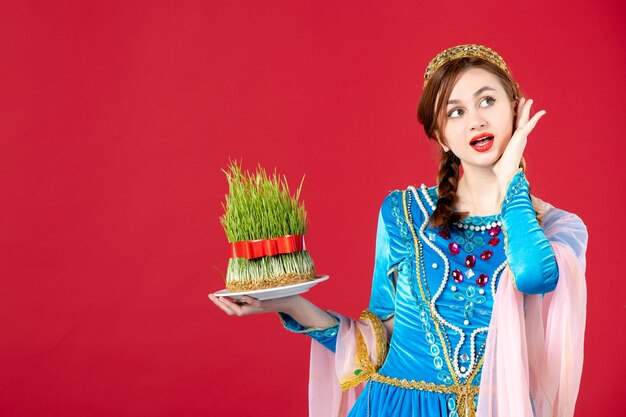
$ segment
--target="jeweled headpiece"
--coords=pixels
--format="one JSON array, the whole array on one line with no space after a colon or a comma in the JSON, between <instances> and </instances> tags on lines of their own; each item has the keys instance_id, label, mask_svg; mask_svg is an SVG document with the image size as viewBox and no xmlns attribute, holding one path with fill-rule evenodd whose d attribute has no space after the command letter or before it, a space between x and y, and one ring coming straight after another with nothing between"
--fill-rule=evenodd
<instances>
[{"instance_id":1,"label":"jeweled headpiece","mask_svg":"<svg viewBox=\"0 0 626 417\"><path fill-rule=\"evenodd\" d=\"M446 63L453 60L463 58L480 58L493 64L499 67L506 72L510 73L503 59L494 51L488 47L476 44L467 44L453 47L442 51L431 60L426 69L424 76L424 87L425 87L431 76L442 66Z\"/></svg>"}]
</instances>

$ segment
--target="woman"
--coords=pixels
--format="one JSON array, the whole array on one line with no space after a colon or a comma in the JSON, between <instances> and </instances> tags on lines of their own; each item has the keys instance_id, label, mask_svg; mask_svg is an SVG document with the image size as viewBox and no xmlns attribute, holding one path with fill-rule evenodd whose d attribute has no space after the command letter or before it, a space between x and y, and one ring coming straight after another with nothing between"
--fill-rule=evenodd
<instances>
[{"instance_id":1,"label":"woman","mask_svg":"<svg viewBox=\"0 0 626 417\"><path fill-rule=\"evenodd\" d=\"M582 349L585 315L584 259L587 239L586 230L579 218L531 197L523 169L522 155L529 135L546 111L540 111L530 117L532 100L523 99L501 56L482 45L461 45L441 52L428 65L417 115L428 137L439 144L442 154L437 187L393 191L383 202L379 216L376 259L370 306L357 321L324 311L299 296L260 302L247 296L243 306L211 295L213 302L230 315L244 315L270 311L279 312L286 328L312 336L310 415L389 416L572 416L582 367Z\"/></svg>"}]
</instances>

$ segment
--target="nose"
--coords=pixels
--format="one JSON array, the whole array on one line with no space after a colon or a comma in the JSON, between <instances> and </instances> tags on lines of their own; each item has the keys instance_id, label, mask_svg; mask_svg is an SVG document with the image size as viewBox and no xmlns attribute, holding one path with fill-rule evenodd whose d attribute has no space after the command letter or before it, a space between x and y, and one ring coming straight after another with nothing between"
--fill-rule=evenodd
<instances>
[{"instance_id":1,"label":"nose","mask_svg":"<svg viewBox=\"0 0 626 417\"><path fill-rule=\"evenodd\" d=\"M470 127L472 131L481 129L485 127L486 126L486 122L485 120L480 113L481 112L473 112L470 124Z\"/></svg>"}]
</instances>

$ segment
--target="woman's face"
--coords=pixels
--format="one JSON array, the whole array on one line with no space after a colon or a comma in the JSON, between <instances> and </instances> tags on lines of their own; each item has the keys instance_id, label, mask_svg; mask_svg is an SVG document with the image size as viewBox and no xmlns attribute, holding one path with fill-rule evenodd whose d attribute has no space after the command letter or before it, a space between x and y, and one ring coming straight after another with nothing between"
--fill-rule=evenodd
<instances>
[{"instance_id":1,"label":"woman's face","mask_svg":"<svg viewBox=\"0 0 626 417\"><path fill-rule=\"evenodd\" d=\"M443 137L438 140L446 151L451 150L461 161L466 171L469 166L484 167L492 166L501 156L509 142L512 134L514 113L513 104L506 92L499 78L495 75L481 68L470 68L461 74L453 88L444 114L445 124L443 131Z\"/></svg>"}]
</instances>

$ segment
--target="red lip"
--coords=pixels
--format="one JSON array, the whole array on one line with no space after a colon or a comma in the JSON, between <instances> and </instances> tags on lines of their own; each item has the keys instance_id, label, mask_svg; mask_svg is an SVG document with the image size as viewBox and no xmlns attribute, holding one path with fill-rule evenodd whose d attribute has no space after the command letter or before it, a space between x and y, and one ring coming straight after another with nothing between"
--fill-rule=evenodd
<instances>
[{"instance_id":1,"label":"red lip","mask_svg":"<svg viewBox=\"0 0 626 417\"><path fill-rule=\"evenodd\" d=\"M470 142L470 146L475 150L479 152L485 152L489 150L492 146L494 141L494 135L488 132L483 132L473 137Z\"/></svg>"}]
</instances>

